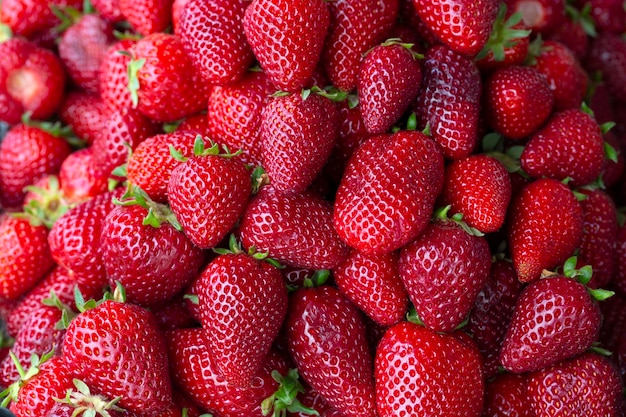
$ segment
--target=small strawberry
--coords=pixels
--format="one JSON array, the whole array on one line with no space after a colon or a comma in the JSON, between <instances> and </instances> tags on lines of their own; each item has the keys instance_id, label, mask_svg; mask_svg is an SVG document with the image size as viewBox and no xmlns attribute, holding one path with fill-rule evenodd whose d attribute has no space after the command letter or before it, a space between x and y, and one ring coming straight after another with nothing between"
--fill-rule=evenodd
<instances>
[{"instance_id":1,"label":"small strawberry","mask_svg":"<svg viewBox=\"0 0 626 417\"><path fill-rule=\"evenodd\" d=\"M464 0L439 0L435 1L413 0L413 4L419 16L424 23L435 35L441 43L458 53L472 57L479 53L487 41L498 12L498 2L493 0L468 1Z\"/></svg>"},{"instance_id":2,"label":"small strawberry","mask_svg":"<svg viewBox=\"0 0 626 417\"><path fill-rule=\"evenodd\" d=\"M80 139L89 145L91 145L98 134L103 131L106 125L106 119L107 105L98 94L87 93L80 91L71 91L66 94L63 102L59 110L59 118L63 124L72 126L72 132Z\"/></svg>"},{"instance_id":3,"label":"small strawberry","mask_svg":"<svg viewBox=\"0 0 626 417\"><path fill-rule=\"evenodd\" d=\"M586 60L585 61L586 66L591 73L599 71L610 92L611 96L618 101L623 101L626 96L626 40L617 34L603 33L593 40Z\"/></svg>"},{"instance_id":4,"label":"small strawberry","mask_svg":"<svg viewBox=\"0 0 626 417\"><path fill-rule=\"evenodd\" d=\"M244 20L244 31L246 38L265 73L278 88L290 92L297 92L304 87L312 76L318 64L330 22L330 13L324 0L253 0L246 10Z\"/></svg>"},{"instance_id":5,"label":"small strawberry","mask_svg":"<svg viewBox=\"0 0 626 417\"><path fill-rule=\"evenodd\" d=\"M119 6L119 0L90 0L93 7L101 17L108 21L112 23L119 23L125 19L121 12Z\"/></svg>"},{"instance_id":6,"label":"small strawberry","mask_svg":"<svg viewBox=\"0 0 626 417\"><path fill-rule=\"evenodd\" d=\"M573 3L584 11L586 7L589 7L589 13L595 24L599 33L623 33L626 29L626 10L624 9L623 2L619 0L580 0Z\"/></svg>"},{"instance_id":7,"label":"small strawberry","mask_svg":"<svg viewBox=\"0 0 626 417\"><path fill-rule=\"evenodd\" d=\"M319 287L302 289L292 295L286 323L289 351L296 364L301 377L318 392L322 395L326 402L347 417L376 416L374 381L372 377L373 361L368 348L364 324L357 308L335 288L324 285Z\"/></svg>"},{"instance_id":8,"label":"small strawberry","mask_svg":"<svg viewBox=\"0 0 626 417\"><path fill-rule=\"evenodd\" d=\"M108 173L97 163L93 147L78 150L66 157L60 168L58 177L61 184L62 191L67 201L74 204L82 202L107 191L108 187Z\"/></svg>"},{"instance_id":9,"label":"small strawberry","mask_svg":"<svg viewBox=\"0 0 626 417\"><path fill-rule=\"evenodd\" d=\"M476 146L478 138L478 125L480 105L481 85L480 74L475 64L467 58L443 46L435 46L427 50L424 61L424 77L419 95L414 105L419 127L424 128L429 125L432 138L437 142L446 158L453 159L459 159L468 156Z\"/></svg>"},{"instance_id":10,"label":"small strawberry","mask_svg":"<svg viewBox=\"0 0 626 417\"><path fill-rule=\"evenodd\" d=\"M583 234L583 214L581 206L573 192L564 184L555 180L546 178L533 181L522 189L511 203L506 232L509 250L520 281L525 282L533 281L539 278L543 270L553 268L563 263L579 245Z\"/></svg>"},{"instance_id":11,"label":"small strawberry","mask_svg":"<svg viewBox=\"0 0 626 417\"><path fill-rule=\"evenodd\" d=\"M520 0L505 0L505 2L512 13L521 13L525 26L537 33L543 35L548 34L553 30L558 27L565 17L565 0L534 0L530 1Z\"/></svg>"},{"instance_id":12,"label":"small strawberry","mask_svg":"<svg viewBox=\"0 0 626 417\"><path fill-rule=\"evenodd\" d=\"M390 328L383 337L377 348L375 366L376 390L376 405L379 417L406 417L418 415L432 417L454 417L458 416L479 417L482 413L484 385L481 357L470 338L455 333L449 334L439 334L418 325L404 321Z\"/></svg>"},{"instance_id":13,"label":"small strawberry","mask_svg":"<svg viewBox=\"0 0 626 417\"><path fill-rule=\"evenodd\" d=\"M118 0L119 9L121 13L135 31L144 36L157 33L162 33L167 29L171 22L171 11L173 0Z\"/></svg>"},{"instance_id":14,"label":"small strawberry","mask_svg":"<svg viewBox=\"0 0 626 417\"><path fill-rule=\"evenodd\" d=\"M213 85L221 85L238 81L244 75L254 58L243 31L243 19L245 10L249 3L242 0L213 0L209 1L199 0L189 0L182 9L179 26L177 31L190 58L206 82Z\"/></svg>"},{"instance_id":15,"label":"small strawberry","mask_svg":"<svg viewBox=\"0 0 626 417\"><path fill-rule=\"evenodd\" d=\"M332 213L332 205L326 201L311 194L283 194L271 188L264 187L248 204L240 222L240 232L243 246L248 249L254 246L260 252L268 251L268 256L290 266L313 269L333 269L346 259L349 249L337 234L333 226Z\"/></svg>"},{"instance_id":16,"label":"small strawberry","mask_svg":"<svg viewBox=\"0 0 626 417\"><path fill-rule=\"evenodd\" d=\"M442 155L434 141L422 133L414 131L401 131L394 134L381 135L370 138L355 152L349 162L336 195L334 210L334 223L338 233L347 244L364 253L386 253L398 249L418 236L427 225L433 209L435 201L442 188L444 171Z\"/></svg>"},{"instance_id":17,"label":"small strawberry","mask_svg":"<svg viewBox=\"0 0 626 417\"><path fill-rule=\"evenodd\" d=\"M217 245L235 225L243 213L252 192L251 174L243 163L238 159L236 154L220 153L220 146L211 141L206 149L204 139L197 136L192 157L181 157L184 162L173 169L167 187L168 203L187 236L197 246L203 248L211 248Z\"/></svg>"},{"instance_id":18,"label":"small strawberry","mask_svg":"<svg viewBox=\"0 0 626 417\"><path fill-rule=\"evenodd\" d=\"M520 417L536 417L531 408L529 403L527 385L528 376L524 374L513 374L505 372L497 375L494 379L486 382L485 391L485 401L483 417L513 416Z\"/></svg>"}]
</instances>

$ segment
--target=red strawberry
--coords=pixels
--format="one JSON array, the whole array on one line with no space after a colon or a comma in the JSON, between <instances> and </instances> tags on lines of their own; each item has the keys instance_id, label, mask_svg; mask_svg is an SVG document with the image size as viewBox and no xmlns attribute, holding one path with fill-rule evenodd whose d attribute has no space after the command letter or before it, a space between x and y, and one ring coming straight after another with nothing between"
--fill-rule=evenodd
<instances>
[{"instance_id":1,"label":"red strawberry","mask_svg":"<svg viewBox=\"0 0 626 417\"><path fill-rule=\"evenodd\" d=\"M242 153L241 157L242 161L254 165L260 165L263 157L261 142L261 125L263 108L270 99L270 95L277 90L271 83L265 73L252 71L245 74L239 82L225 86L214 86L211 90L208 99L207 123L209 136L217 142L227 146L234 151L241 149Z\"/></svg>"},{"instance_id":2,"label":"red strawberry","mask_svg":"<svg viewBox=\"0 0 626 417\"><path fill-rule=\"evenodd\" d=\"M321 0L253 0L246 10L244 20L244 29L245 35L259 63L269 78L279 89L291 92L297 92L303 88L312 76L317 66L324 44L330 21L330 14L325 2Z\"/></svg>"},{"instance_id":3,"label":"red strawberry","mask_svg":"<svg viewBox=\"0 0 626 417\"><path fill-rule=\"evenodd\" d=\"M53 52L38 46L34 43L21 38L12 38L0 44L0 53L3 57L0 66L0 119L10 124L18 124L23 113L30 112L33 119L46 119L53 115L58 108L63 98L65 82L65 73L60 60ZM7 3L3 2L3 6Z\"/></svg>"},{"instance_id":4,"label":"red strawberry","mask_svg":"<svg viewBox=\"0 0 626 417\"><path fill-rule=\"evenodd\" d=\"M525 26L537 33L544 35L549 33L560 25L565 16L565 0L534 0L530 1L520 0L504 0L512 14L513 13L521 13Z\"/></svg>"},{"instance_id":5,"label":"red strawberry","mask_svg":"<svg viewBox=\"0 0 626 417\"><path fill-rule=\"evenodd\" d=\"M0 297L10 299L16 299L34 287L52 268L54 264L47 242L48 229L42 225L34 226L26 219L4 214L0 216Z\"/></svg>"},{"instance_id":6,"label":"red strawberry","mask_svg":"<svg viewBox=\"0 0 626 417\"><path fill-rule=\"evenodd\" d=\"M92 5L99 15L106 20L113 23L118 23L124 20L124 17L121 12L119 6L119 0L91 0Z\"/></svg>"},{"instance_id":7,"label":"red strawberry","mask_svg":"<svg viewBox=\"0 0 626 417\"><path fill-rule=\"evenodd\" d=\"M483 417L513 416L518 417L535 417L528 400L527 377L525 374L500 373L492 380L487 382L485 388L485 401Z\"/></svg>"},{"instance_id":8,"label":"red strawberry","mask_svg":"<svg viewBox=\"0 0 626 417\"><path fill-rule=\"evenodd\" d=\"M71 321L65 335L63 346L63 355L66 359L72 375L82 380L90 387L109 398L121 397L117 405L129 411L155 414L164 409L172 402L172 398L165 341L152 314L141 307L112 300L106 300L92 309L84 311Z\"/></svg>"},{"instance_id":9,"label":"red strawberry","mask_svg":"<svg viewBox=\"0 0 626 417\"><path fill-rule=\"evenodd\" d=\"M583 213L580 204L570 189L562 183L552 179L538 179L525 186L511 203L506 231L509 250L520 281L527 282L537 280L544 269L551 269L563 263L579 245L583 234Z\"/></svg>"},{"instance_id":10,"label":"red strawberry","mask_svg":"<svg viewBox=\"0 0 626 417\"><path fill-rule=\"evenodd\" d=\"M298 94L276 97L270 100L263 110L260 134L263 166L268 176L272 187L282 192L301 193L312 183L333 150L338 134L338 113L334 103L330 99L312 92L308 96Z\"/></svg>"},{"instance_id":11,"label":"red strawberry","mask_svg":"<svg viewBox=\"0 0 626 417\"><path fill-rule=\"evenodd\" d=\"M375 2L364 0L339 0L327 3L331 14L331 23L326 44L323 53L323 65L333 85L345 91L350 91L356 88L358 71L362 60L363 54L389 37L389 33L398 16L399 0L379 0Z\"/></svg>"},{"instance_id":12,"label":"red strawberry","mask_svg":"<svg viewBox=\"0 0 626 417\"><path fill-rule=\"evenodd\" d=\"M254 57L245 37L243 29L243 18L245 10L249 3L242 0L213 0L209 1L199 0L189 0L182 10L179 27L177 32L180 36L184 47L196 67L207 83L214 85L228 84L240 80L254 59Z\"/></svg>"},{"instance_id":13,"label":"red strawberry","mask_svg":"<svg viewBox=\"0 0 626 417\"><path fill-rule=\"evenodd\" d=\"M290 266L313 269L331 269L336 267L344 260L348 253L348 248L339 237L333 226L331 204L311 194L282 194L266 186L249 203L240 222L240 231L242 243L245 248L255 247L259 252L268 252L268 256Z\"/></svg>"},{"instance_id":14,"label":"red strawberry","mask_svg":"<svg viewBox=\"0 0 626 417\"><path fill-rule=\"evenodd\" d=\"M583 62L587 54L592 36L596 36L595 24L593 20L587 12L580 12L574 8L570 7L566 7L566 14L560 25L550 32L547 39L561 43L570 49L579 62Z\"/></svg>"},{"instance_id":15,"label":"red strawberry","mask_svg":"<svg viewBox=\"0 0 626 417\"><path fill-rule=\"evenodd\" d=\"M365 255L354 251L343 263L333 270L333 277L340 290L363 311L379 324L390 326L397 323L403 319L407 311L408 297L397 269L398 254L394 253L378 255Z\"/></svg>"},{"instance_id":16,"label":"red strawberry","mask_svg":"<svg viewBox=\"0 0 626 417\"><path fill-rule=\"evenodd\" d=\"M194 115L189 116L180 121L173 122L176 126L175 131L192 131L202 135L208 135L209 129L208 125L207 114L202 112ZM163 131L168 132L166 124ZM210 89L213 90L214 88Z\"/></svg>"},{"instance_id":17,"label":"red strawberry","mask_svg":"<svg viewBox=\"0 0 626 417\"><path fill-rule=\"evenodd\" d=\"M168 200L172 210L182 227L185 233L194 244L202 248L211 248L217 245L235 225L243 213L249 200L252 189L251 175L245 165L233 154L220 154L219 146L213 142L209 149L204 149L204 140L198 136L194 150L194 155L172 170L167 187Z\"/></svg>"},{"instance_id":18,"label":"red strawberry","mask_svg":"<svg viewBox=\"0 0 626 417\"><path fill-rule=\"evenodd\" d=\"M253 384L253 379L260 370L273 342L279 331L287 310L287 291L280 272L276 267L245 253L233 246L235 252L219 255L206 267L192 285L192 293L198 296L198 310L202 326L209 336L209 346L220 374L230 383L238 387L245 388Z\"/></svg>"},{"instance_id":19,"label":"red strawberry","mask_svg":"<svg viewBox=\"0 0 626 417\"><path fill-rule=\"evenodd\" d=\"M554 98L549 86L544 76L532 67L514 66L508 66L497 70L489 76L484 85L484 114L487 122L495 130L508 138L515 140L520 140L536 131L550 115L552 111Z\"/></svg>"},{"instance_id":20,"label":"red strawberry","mask_svg":"<svg viewBox=\"0 0 626 417\"><path fill-rule=\"evenodd\" d=\"M76 10L82 10L82 1L78 0L55 0L51 1L33 0L4 0L0 6L0 11L1 21L9 26L12 32L16 35L27 38L33 38L53 29L56 26L60 24L59 18L54 14L53 7L62 10L68 6Z\"/></svg>"},{"instance_id":21,"label":"red strawberry","mask_svg":"<svg viewBox=\"0 0 626 417\"><path fill-rule=\"evenodd\" d=\"M118 0L119 9L122 14L135 31L145 36L152 34L164 32L171 23L171 11L173 0Z\"/></svg>"},{"instance_id":22,"label":"red strawberry","mask_svg":"<svg viewBox=\"0 0 626 417\"><path fill-rule=\"evenodd\" d=\"M368 416L375 416L375 396L374 381L372 377L373 361L368 348L364 324L357 308L336 289L329 286L299 290L291 296L289 313L286 321L289 350L303 379L324 397L326 402L347 417Z\"/></svg>"},{"instance_id":23,"label":"red strawberry","mask_svg":"<svg viewBox=\"0 0 626 417\"><path fill-rule=\"evenodd\" d=\"M618 101L623 101L626 96L626 40L617 34L605 33L597 37L592 43L585 64L590 72L599 71L610 92L611 96Z\"/></svg>"},{"instance_id":24,"label":"red strawberry","mask_svg":"<svg viewBox=\"0 0 626 417\"><path fill-rule=\"evenodd\" d=\"M484 382L480 355L470 338L458 337L456 333L450 334L439 334L409 322L401 322L388 330L378 346L375 364L376 392L376 404L379 417L405 417L417 415L432 417L454 417L458 416L477 417L481 415L483 403Z\"/></svg>"},{"instance_id":25,"label":"red strawberry","mask_svg":"<svg viewBox=\"0 0 626 417\"><path fill-rule=\"evenodd\" d=\"M468 1L464 0L438 0L434 1L420 0L413 0L413 4L419 16L424 23L435 35L441 42L454 51L467 56L475 56L483 48L487 41L498 11L498 2L493 0Z\"/></svg>"},{"instance_id":26,"label":"red strawberry","mask_svg":"<svg viewBox=\"0 0 626 417\"><path fill-rule=\"evenodd\" d=\"M63 194L69 203L77 203L85 201L95 196L106 192L108 188L108 172L104 171L99 164L96 163L96 159L93 148L85 148L76 151L69 155L63 162L58 175Z\"/></svg>"},{"instance_id":27,"label":"red strawberry","mask_svg":"<svg viewBox=\"0 0 626 417\"><path fill-rule=\"evenodd\" d=\"M617 416L622 415L622 389L619 375L614 365L607 358L595 353L585 353L571 360L561 362L549 368L540 370L529 375L528 380L528 390L529 402L534 416L545 417L562 413L562 415Z\"/></svg>"},{"instance_id":28,"label":"red strawberry","mask_svg":"<svg viewBox=\"0 0 626 417\"><path fill-rule=\"evenodd\" d=\"M128 74L128 66L131 60L132 54L137 41L130 39L124 39L113 44L107 49L103 58L99 72L99 89L102 100L110 110L119 110L133 106L131 93L128 88L129 83Z\"/></svg>"},{"instance_id":29,"label":"red strawberry","mask_svg":"<svg viewBox=\"0 0 626 417\"><path fill-rule=\"evenodd\" d=\"M389 130L400 118L417 96L422 78L422 73L418 55L411 51L409 47L392 40L377 46L370 50L364 58L359 71L357 81L360 109L367 131L374 134L384 133Z\"/></svg>"},{"instance_id":30,"label":"red strawberry","mask_svg":"<svg viewBox=\"0 0 626 417\"><path fill-rule=\"evenodd\" d=\"M605 158L604 142L601 129L593 117L581 110L575 109L570 109L555 114L548 120L547 124L533 135L521 154L520 160L522 168L531 178L539 178L546 177L560 180L570 177L572 186L586 185L597 179L604 168Z\"/></svg>"},{"instance_id":31,"label":"red strawberry","mask_svg":"<svg viewBox=\"0 0 626 417\"><path fill-rule=\"evenodd\" d=\"M66 125L71 125L73 133L89 145L91 145L98 134L103 131L106 125L106 119L107 105L98 94L87 93L80 91L71 91L66 94L63 102L59 110L59 119Z\"/></svg>"},{"instance_id":32,"label":"red strawberry","mask_svg":"<svg viewBox=\"0 0 626 417\"><path fill-rule=\"evenodd\" d=\"M626 294L626 226L620 223L617 234L615 254L615 273L612 280L613 283L622 294ZM624 315L626 318L626 310Z\"/></svg>"},{"instance_id":33,"label":"red strawberry","mask_svg":"<svg viewBox=\"0 0 626 417\"><path fill-rule=\"evenodd\" d=\"M584 11L586 7L590 8L589 13L595 24L599 33L623 33L626 28L626 10L624 10L623 2L619 0L581 0L574 3Z\"/></svg>"},{"instance_id":34,"label":"red strawberry","mask_svg":"<svg viewBox=\"0 0 626 417\"><path fill-rule=\"evenodd\" d=\"M445 157L452 159L458 159L468 156L476 146L478 139L478 124L480 105L481 85L480 74L475 64L470 60L443 46L434 46L427 51L424 62L424 77L419 95L414 105L419 127L424 128L429 124L432 137L439 145Z\"/></svg>"},{"instance_id":35,"label":"red strawberry","mask_svg":"<svg viewBox=\"0 0 626 417\"><path fill-rule=\"evenodd\" d=\"M334 210L334 223L338 233L349 245L364 253L386 253L398 249L418 236L427 225L437 196L441 190L443 183L443 157L434 141L420 132L412 131L401 131L394 134L377 136L368 139L353 155L347 167L336 195Z\"/></svg>"}]
</instances>

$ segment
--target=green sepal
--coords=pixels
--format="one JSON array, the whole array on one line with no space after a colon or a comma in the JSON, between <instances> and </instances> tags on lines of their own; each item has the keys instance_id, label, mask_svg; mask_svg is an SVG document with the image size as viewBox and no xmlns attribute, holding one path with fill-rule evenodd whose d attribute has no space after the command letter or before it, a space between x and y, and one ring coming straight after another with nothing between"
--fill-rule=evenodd
<instances>
[{"instance_id":1,"label":"green sepal","mask_svg":"<svg viewBox=\"0 0 626 417\"><path fill-rule=\"evenodd\" d=\"M449 212L451 208L451 205L447 205L447 206L439 208L435 210L433 215L433 219L443 221L452 221L467 233L473 236L481 237L485 234L473 227L468 225L467 223L463 221L463 213L456 213L449 217Z\"/></svg>"},{"instance_id":2,"label":"green sepal","mask_svg":"<svg viewBox=\"0 0 626 417\"><path fill-rule=\"evenodd\" d=\"M581 107L580 109L585 113L594 118L595 118L595 115L593 111L589 105L584 101L581 103Z\"/></svg>"},{"instance_id":3,"label":"green sepal","mask_svg":"<svg viewBox=\"0 0 626 417\"><path fill-rule=\"evenodd\" d=\"M58 18L60 22L54 29L57 34L60 34L66 30L76 22L78 21L83 14L81 11L73 7L68 6L60 7L50 2L48 5L53 14Z\"/></svg>"},{"instance_id":4,"label":"green sepal","mask_svg":"<svg viewBox=\"0 0 626 417\"><path fill-rule=\"evenodd\" d=\"M46 132L47 133L58 138L68 138L73 135L73 131L71 125L63 125L60 121L52 122L48 121L32 120L32 111L28 111L23 113L21 117L21 122L26 125L31 127L35 127Z\"/></svg>"},{"instance_id":5,"label":"green sepal","mask_svg":"<svg viewBox=\"0 0 626 417\"><path fill-rule=\"evenodd\" d=\"M483 59L488 56L489 52L492 52L494 60L500 62L505 59L505 50L514 47L519 40L529 36L532 31L523 29L514 29L514 26L518 24L522 19L522 13L515 13L507 19L506 16L507 8L506 3L501 2L496 19L495 19L488 39L485 45L474 59L477 61Z\"/></svg>"},{"instance_id":6,"label":"green sepal","mask_svg":"<svg viewBox=\"0 0 626 417\"><path fill-rule=\"evenodd\" d=\"M269 251L263 252L258 252L256 246L251 246L246 252L243 248L241 242L239 242L234 234L229 235L229 248L220 248L216 247L212 248L213 252L220 255L239 254L245 253L246 254L257 260L266 262L273 266L277 268L284 268L284 266L280 264L280 262L274 259L269 257Z\"/></svg>"},{"instance_id":7,"label":"green sepal","mask_svg":"<svg viewBox=\"0 0 626 417\"><path fill-rule=\"evenodd\" d=\"M164 133L171 133L175 132L183 121L185 119L181 119L173 122L168 122L163 124L162 129Z\"/></svg>"},{"instance_id":8,"label":"green sepal","mask_svg":"<svg viewBox=\"0 0 626 417\"><path fill-rule=\"evenodd\" d=\"M2 43L13 38L13 32L10 26L4 23L0 23L0 43Z\"/></svg>"},{"instance_id":9,"label":"green sepal","mask_svg":"<svg viewBox=\"0 0 626 417\"><path fill-rule=\"evenodd\" d=\"M83 14L93 14L97 12L95 8L90 0L83 0Z\"/></svg>"},{"instance_id":10,"label":"green sepal","mask_svg":"<svg viewBox=\"0 0 626 417\"><path fill-rule=\"evenodd\" d=\"M490 132L483 137L481 142L482 148L483 153L498 152L504 152L504 137L500 134L496 132Z\"/></svg>"},{"instance_id":11,"label":"green sepal","mask_svg":"<svg viewBox=\"0 0 626 417\"><path fill-rule=\"evenodd\" d=\"M613 353L609 350L600 346L600 342L594 342L590 348L589 347L589 351L591 351L600 355L607 357L611 356Z\"/></svg>"},{"instance_id":12,"label":"green sepal","mask_svg":"<svg viewBox=\"0 0 626 417\"><path fill-rule=\"evenodd\" d=\"M302 100L306 100L311 94L315 94L326 98L334 102L340 102L348 99L349 93L338 89L336 87L332 86L321 88L317 86L314 86L309 89L303 89L301 93Z\"/></svg>"},{"instance_id":13,"label":"green sepal","mask_svg":"<svg viewBox=\"0 0 626 417\"><path fill-rule=\"evenodd\" d=\"M424 326L424 323L417 312L414 305L410 303L409 309L406 315L406 318L408 322L412 323L417 325Z\"/></svg>"},{"instance_id":14,"label":"green sepal","mask_svg":"<svg viewBox=\"0 0 626 417\"><path fill-rule=\"evenodd\" d=\"M140 59L131 59L128 65L128 81L127 88L130 93L131 97L132 107L136 108L138 104L138 93L140 86L138 75L139 70L144 66L146 62L145 57Z\"/></svg>"},{"instance_id":15,"label":"green sepal","mask_svg":"<svg viewBox=\"0 0 626 417\"><path fill-rule=\"evenodd\" d=\"M71 320L77 316L77 313L73 311L71 307L61 301L57 295L54 290L51 289L48 297L42 300L42 304L59 309L62 313L61 319L56 323L55 328L60 330L64 330L68 328Z\"/></svg>"},{"instance_id":16,"label":"green sepal","mask_svg":"<svg viewBox=\"0 0 626 417\"><path fill-rule=\"evenodd\" d=\"M269 176L261 165L257 165L252 171L251 177L252 187L252 193L253 195L258 193L262 187L269 184L270 180Z\"/></svg>"},{"instance_id":17,"label":"green sepal","mask_svg":"<svg viewBox=\"0 0 626 417\"><path fill-rule=\"evenodd\" d=\"M241 155L243 151L240 149L235 152L231 152L227 146L222 145L223 152L221 152L219 144L210 139L207 138L208 144L208 148L204 138L200 135L197 135L194 142L193 152L194 156L200 157L209 156L218 156L226 158L230 158L235 157Z\"/></svg>"},{"instance_id":18,"label":"green sepal","mask_svg":"<svg viewBox=\"0 0 626 417\"><path fill-rule=\"evenodd\" d=\"M189 300L192 304L197 305L199 304L199 298L197 295L193 294L185 294L184 296L183 294L183 299Z\"/></svg>"},{"instance_id":19,"label":"green sepal","mask_svg":"<svg viewBox=\"0 0 626 417\"><path fill-rule=\"evenodd\" d=\"M591 14L591 2L586 2L580 11L574 6L566 2L565 9L566 14L568 15L573 22L580 24L584 31L587 35L594 38L597 37L597 31L595 27L595 22Z\"/></svg>"},{"instance_id":20,"label":"green sepal","mask_svg":"<svg viewBox=\"0 0 626 417\"><path fill-rule=\"evenodd\" d=\"M25 187L23 191L35 193L39 197L30 201L22 207L22 213L12 213L13 217L25 218L34 226L44 225L50 230L56 221L75 205L68 203L65 199L58 180L58 176L50 175L48 178L48 189L41 188L33 185Z\"/></svg>"},{"instance_id":21,"label":"green sepal","mask_svg":"<svg viewBox=\"0 0 626 417\"><path fill-rule=\"evenodd\" d=\"M607 121L609 122L602 123L600 126L602 133L602 134L606 134L608 132L614 127L616 126L616 123L612 121Z\"/></svg>"},{"instance_id":22,"label":"green sepal","mask_svg":"<svg viewBox=\"0 0 626 417\"><path fill-rule=\"evenodd\" d=\"M131 30L122 29L124 30L115 29L113 32L113 35L115 39L120 41L125 40L130 40L137 41L144 37L140 34ZM127 56L131 56L131 54L127 51L117 51Z\"/></svg>"},{"instance_id":23,"label":"green sepal","mask_svg":"<svg viewBox=\"0 0 626 417\"><path fill-rule=\"evenodd\" d=\"M595 300L599 301L603 301L613 296L616 293L613 291L601 289L593 289L589 288L588 290L591 295Z\"/></svg>"},{"instance_id":24,"label":"green sepal","mask_svg":"<svg viewBox=\"0 0 626 417\"><path fill-rule=\"evenodd\" d=\"M17 370L19 378L3 391L0 394L0 398L2 398L1 406L6 408L11 401L16 401L20 390L30 379L38 374L42 364L43 364L55 355L56 348L54 346L51 350L40 356L34 353L30 357L30 364L28 370L25 370L14 353L13 351L9 351L9 356Z\"/></svg>"},{"instance_id":25,"label":"green sepal","mask_svg":"<svg viewBox=\"0 0 626 417\"><path fill-rule=\"evenodd\" d=\"M300 413L308 415L320 415L317 411L311 408L304 406L297 398L298 393L305 393L305 389L299 381L299 377L297 369L293 368L288 371L287 375L283 376L276 370L272 371L271 375L274 380L280 384L275 393L262 401L261 406L262 415L267 416L271 414L272 417L287 417L287 412L294 413Z\"/></svg>"},{"instance_id":26,"label":"green sepal","mask_svg":"<svg viewBox=\"0 0 626 417\"><path fill-rule=\"evenodd\" d=\"M133 206L137 205L144 208L148 211L142 223L144 225L159 228L164 223L168 223L178 231L183 232L182 226L169 206L165 204L155 202L149 197L147 193L138 186L128 182L125 194L120 198L114 198L113 203L120 206Z\"/></svg>"},{"instance_id":27,"label":"green sepal","mask_svg":"<svg viewBox=\"0 0 626 417\"><path fill-rule=\"evenodd\" d=\"M584 285L588 284L592 278L593 274L593 269L591 265L586 265L580 268L576 268L578 259L577 256L573 256L568 258L563 265L563 275L567 277L576 279L579 282Z\"/></svg>"},{"instance_id":28,"label":"green sepal","mask_svg":"<svg viewBox=\"0 0 626 417\"><path fill-rule=\"evenodd\" d=\"M431 137L432 136L430 123L428 122L424 128L421 133L429 137Z\"/></svg>"},{"instance_id":29,"label":"green sepal","mask_svg":"<svg viewBox=\"0 0 626 417\"><path fill-rule=\"evenodd\" d=\"M170 154L172 158L178 161L183 163L186 162L189 158L185 156L178 150L172 145L170 143L169 148Z\"/></svg>"},{"instance_id":30,"label":"green sepal","mask_svg":"<svg viewBox=\"0 0 626 417\"><path fill-rule=\"evenodd\" d=\"M125 410L117 405L122 397L117 397L111 400L101 395L92 394L89 386L79 379L73 378L73 382L75 389L68 389L64 398L53 398L55 402L66 404L74 408L71 417L94 417L98 415L104 417L112 417L111 411L123 413Z\"/></svg>"},{"instance_id":31,"label":"green sepal","mask_svg":"<svg viewBox=\"0 0 626 417\"><path fill-rule=\"evenodd\" d=\"M330 270L317 270L309 277L304 279L303 286L305 288L316 288L326 284L330 276Z\"/></svg>"},{"instance_id":32,"label":"green sepal","mask_svg":"<svg viewBox=\"0 0 626 417\"><path fill-rule=\"evenodd\" d=\"M417 116L415 112L411 112L407 119L406 130L409 131L416 131L417 129Z\"/></svg>"}]
</instances>

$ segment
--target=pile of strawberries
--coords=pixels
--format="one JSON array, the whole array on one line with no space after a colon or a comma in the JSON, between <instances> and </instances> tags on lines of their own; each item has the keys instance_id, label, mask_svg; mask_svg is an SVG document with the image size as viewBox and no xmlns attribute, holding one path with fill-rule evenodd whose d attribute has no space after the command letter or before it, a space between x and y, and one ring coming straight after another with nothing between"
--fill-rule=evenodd
<instances>
[{"instance_id":1,"label":"pile of strawberries","mask_svg":"<svg viewBox=\"0 0 626 417\"><path fill-rule=\"evenodd\" d=\"M379 417L624 416L626 363L626 176L623 152L626 148L626 1L617 0L93 0L1 0L0 61L0 318L3 324L0 359L0 399L17 416L241 417L274 416Z\"/></svg>"}]
</instances>

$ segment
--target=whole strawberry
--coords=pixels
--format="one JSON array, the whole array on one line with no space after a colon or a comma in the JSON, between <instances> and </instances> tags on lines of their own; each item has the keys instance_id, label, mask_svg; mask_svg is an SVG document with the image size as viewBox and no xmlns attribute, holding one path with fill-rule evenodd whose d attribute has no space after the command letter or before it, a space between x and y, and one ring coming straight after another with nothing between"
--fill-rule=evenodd
<instances>
[{"instance_id":1,"label":"whole strawberry","mask_svg":"<svg viewBox=\"0 0 626 417\"><path fill-rule=\"evenodd\" d=\"M234 154L220 153L219 145L212 143L206 150L204 140L199 136L194 147L194 155L172 170L167 189L168 201L172 210L187 236L199 248L211 248L217 245L235 225L245 210L252 190L251 174L243 163Z\"/></svg>"},{"instance_id":2,"label":"whole strawberry","mask_svg":"<svg viewBox=\"0 0 626 417\"><path fill-rule=\"evenodd\" d=\"M330 22L330 16L326 3L322 0L253 0L246 10L244 20L244 30L246 38L261 66L270 79L279 89L290 92L297 92L303 88L312 76L319 61Z\"/></svg>"},{"instance_id":3,"label":"whole strawberry","mask_svg":"<svg viewBox=\"0 0 626 417\"><path fill-rule=\"evenodd\" d=\"M460 416L477 417L481 415L483 403L484 382L480 355L470 338L465 335L436 333L418 325L404 321L390 328L384 335L377 348L375 366L377 412L379 417L406 417L418 415L428 417L456 417Z\"/></svg>"},{"instance_id":4,"label":"whole strawberry","mask_svg":"<svg viewBox=\"0 0 626 417\"><path fill-rule=\"evenodd\" d=\"M436 199L442 188L444 171L442 155L434 141L422 133L415 131L401 131L397 133L377 136L368 139L353 155L348 164L336 195L334 210L334 223L338 233L347 244L364 253L386 253L398 249L418 236L428 224Z\"/></svg>"},{"instance_id":5,"label":"whole strawberry","mask_svg":"<svg viewBox=\"0 0 626 417\"><path fill-rule=\"evenodd\" d=\"M91 145L96 137L104 128L107 109L107 105L99 94L83 92L76 90L67 93L59 110L59 117L63 124L72 126L72 132L86 143Z\"/></svg>"}]
</instances>

